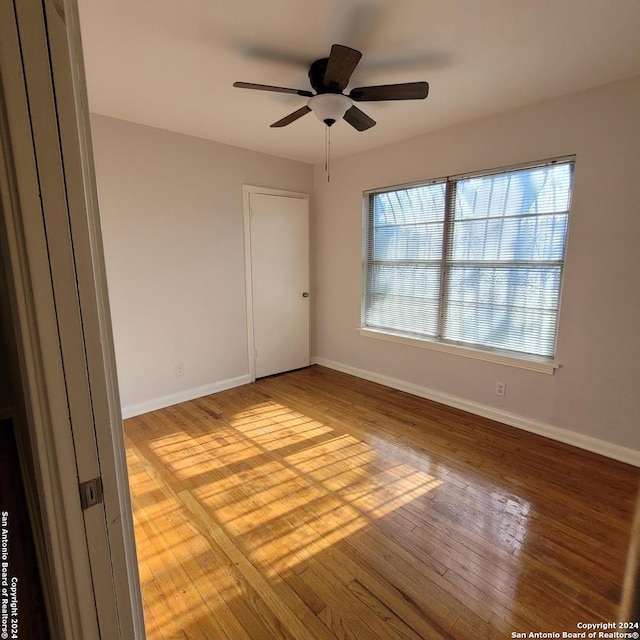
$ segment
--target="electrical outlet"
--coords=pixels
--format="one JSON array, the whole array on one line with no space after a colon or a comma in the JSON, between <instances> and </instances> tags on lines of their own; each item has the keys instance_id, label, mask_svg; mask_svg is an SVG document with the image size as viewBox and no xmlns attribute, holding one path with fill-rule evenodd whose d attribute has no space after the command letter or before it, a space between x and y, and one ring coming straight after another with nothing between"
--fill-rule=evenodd
<instances>
[{"instance_id":1,"label":"electrical outlet","mask_svg":"<svg viewBox=\"0 0 640 640\"><path fill-rule=\"evenodd\" d=\"M495 391L496 395L501 396L505 396L506 390L506 383L502 382L496 382Z\"/></svg>"},{"instance_id":2,"label":"electrical outlet","mask_svg":"<svg viewBox=\"0 0 640 640\"><path fill-rule=\"evenodd\" d=\"M175 373L177 377L180 377L184 375L184 363L179 363L175 365Z\"/></svg>"}]
</instances>

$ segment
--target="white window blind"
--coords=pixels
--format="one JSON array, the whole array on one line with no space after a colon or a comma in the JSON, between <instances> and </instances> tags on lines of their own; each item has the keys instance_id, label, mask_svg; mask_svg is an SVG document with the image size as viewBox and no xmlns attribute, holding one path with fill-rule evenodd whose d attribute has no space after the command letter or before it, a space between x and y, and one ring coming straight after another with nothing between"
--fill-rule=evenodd
<instances>
[{"instance_id":1,"label":"white window blind","mask_svg":"<svg viewBox=\"0 0 640 640\"><path fill-rule=\"evenodd\" d=\"M555 352L556 333L572 186L573 159L564 159L527 167L439 180L424 184L368 193L365 237L363 327L428 339L552 358Z\"/></svg>"}]
</instances>

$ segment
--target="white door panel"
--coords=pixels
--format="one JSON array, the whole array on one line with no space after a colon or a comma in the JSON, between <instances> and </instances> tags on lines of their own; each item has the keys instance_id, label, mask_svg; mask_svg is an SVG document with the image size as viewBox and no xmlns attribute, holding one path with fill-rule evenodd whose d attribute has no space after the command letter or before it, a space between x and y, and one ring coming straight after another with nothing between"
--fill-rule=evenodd
<instances>
[{"instance_id":1,"label":"white door panel","mask_svg":"<svg viewBox=\"0 0 640 640\"><path fill-rule=\"evenodd\" d=\"M309 366L309 297L304 295L309 292L308 253L308 201L304 199L252 193L250 197L251 221L251 269L253 300L253 319L256 378L303 367Z\"/></svg>"}]
</instances>

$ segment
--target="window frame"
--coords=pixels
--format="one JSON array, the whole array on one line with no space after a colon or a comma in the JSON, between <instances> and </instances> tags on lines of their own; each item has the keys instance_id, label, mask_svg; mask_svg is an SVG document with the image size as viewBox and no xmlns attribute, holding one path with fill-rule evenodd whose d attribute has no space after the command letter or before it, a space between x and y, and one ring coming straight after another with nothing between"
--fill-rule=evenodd
<instances>
[{"instance_id":1,"label":"window frame","mask_svg":"<svg viewBox=\"0 0 640 640\"><path fill-rule=\"evenodd\" d=\"M360 336L410 345L540 372L552 375L560 365L556 359L558 333L569 232L571 207L575 175L576 154L470 172L367 190L363 192L362 276ZM566 231L560 269L560 276L553 356L535 355L478 344L471 344L442 337L448 292L448 268L451 263L451 246L457 182L465 179L506 174L524 170L551 166L557 164L571 164L572 178ZM417 335L389 329L367 326L366 317L370 256L370 238L373 225L371 213L371 198L378 194L445 183L445 206L442 236L442 256L440 262L440 279L438 315L438 335L434 337Z\"/></svg>"}]
</instances>

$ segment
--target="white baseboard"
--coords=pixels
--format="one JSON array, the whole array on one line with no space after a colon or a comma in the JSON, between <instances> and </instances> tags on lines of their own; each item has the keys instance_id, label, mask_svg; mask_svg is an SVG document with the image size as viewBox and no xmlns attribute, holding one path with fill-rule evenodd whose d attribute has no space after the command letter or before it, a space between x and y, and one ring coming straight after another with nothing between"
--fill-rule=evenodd
<instances>
[{"instance_id":1,"label":"white baseboard","mask_svg":"<svg viewBox=\"0 0 640 640\"><path fill-rule=\"evenodd\" d=\"M640 467L640 451L631 449L572 431L554 426L485 405L473 402L412 383L370 371L357 368L320 357L313 357L310 362L399 390L484 417L598 454L623 462Z\"/></svg>"},{"instance_id":2,"label":"white baseboard","mask_svg":"<svg viewBox=\"0 0 640 640\"><path fill-rule=\"evenodd\" d=\"M242 376L213 383L199 387L164 396L137 404L122 407L122 413L123 419L125 419L184 402L229 389L252 382L249 374Z\"/></svg>"}]
</instances>

